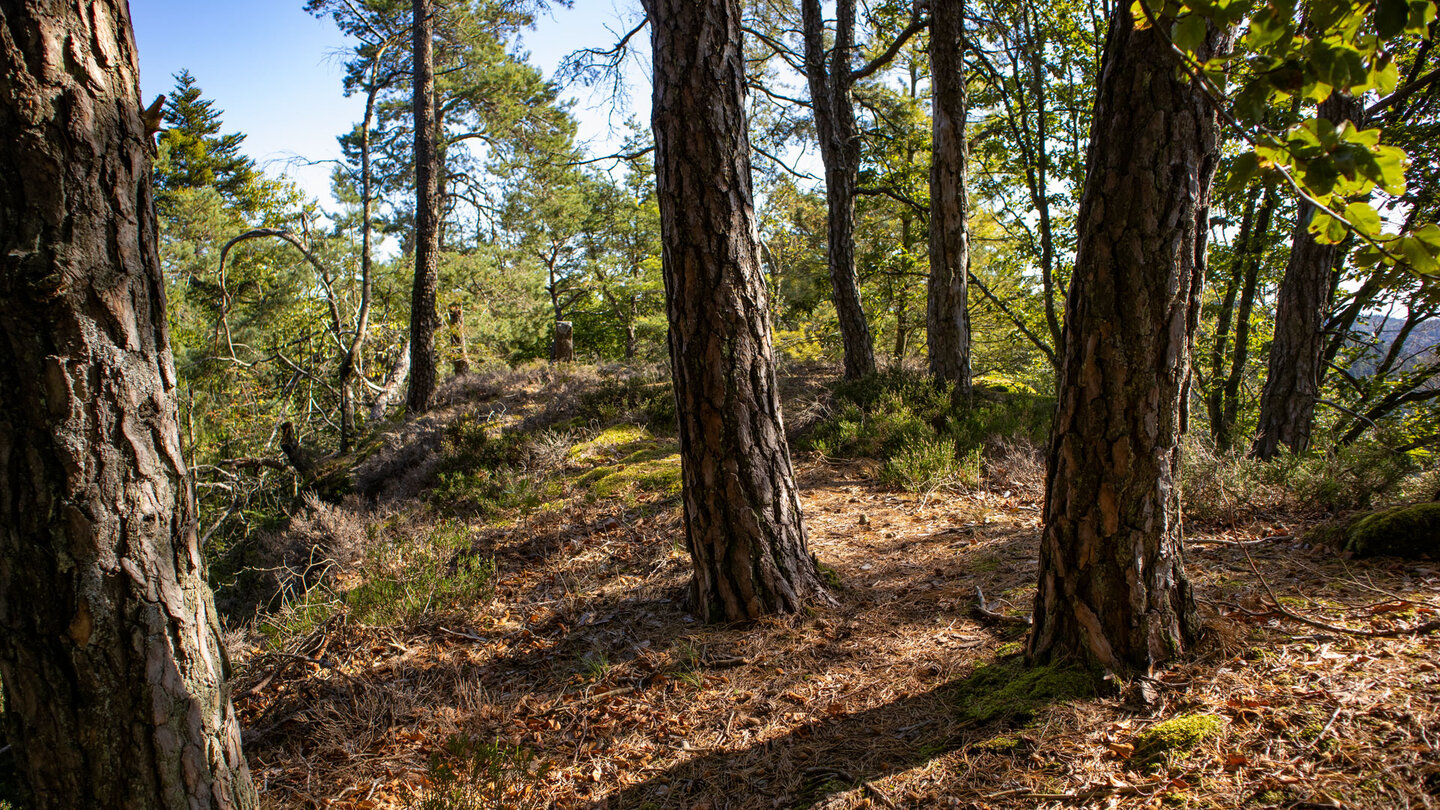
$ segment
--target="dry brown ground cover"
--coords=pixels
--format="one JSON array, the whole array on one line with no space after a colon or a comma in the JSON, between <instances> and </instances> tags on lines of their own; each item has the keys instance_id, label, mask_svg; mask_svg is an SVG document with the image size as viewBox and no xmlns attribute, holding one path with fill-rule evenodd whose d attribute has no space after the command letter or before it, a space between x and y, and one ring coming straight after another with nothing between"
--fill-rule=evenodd
<instances>
[{"instance_id":1,"label":"dry brown ground cover","mask_svg":"<svg viewBox=\"0 0 1440 810\"><path fill-rule=\"evenodd\" d=\"M837 581L835 607L746 627L702 627L682 607L688 571L676 498L641 492L608 501L571 498L550 507L466 527L471 550L495 563L494 588L472 604L428 604L422 614L393 624L367 625L340 609L306 632L239 649L236 691L253 773L271 807L366 808L421 806L451 770L475 761L446 749L456 737L503 747L487 777L460 780L477 802L434 807L720 808L1440 807L1440 663L1436 636L1361 637L1299 625L1274 612L1257 570L1289 609L1363 631L1384 631L1440 617L1440 564L1344 560L1295 540L1300 526L1270 518L1227 528L1191 528L1188 560L1208 626L1207 641L1190 661L1156 677L1151 706L1138 709L1118 694L1052 703L989 722L966 720L967 703L987 697L966 686L977 667L1016 664L1024 627L975 613L977 586L994 610L1023 617L1033 597L1039 505L1034 475L990 482L990 488L919 496L878 486L873 463L803 458L798 466L813 551ZM1134 751L1142 733L1163 720L1210 716L1214 731L1191 747L1147 757ZM394 532L423 536L429 512L418 507L389 514Z\"/></svg>"}]
</instances>

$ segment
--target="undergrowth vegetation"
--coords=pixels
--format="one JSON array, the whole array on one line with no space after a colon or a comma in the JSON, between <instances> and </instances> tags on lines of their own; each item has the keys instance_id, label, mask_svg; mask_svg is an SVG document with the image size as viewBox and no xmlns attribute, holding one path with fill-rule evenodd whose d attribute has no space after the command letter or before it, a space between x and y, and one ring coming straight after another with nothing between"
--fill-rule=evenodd
<instances>
[{"instance_id":1,"label":"undergrowth vegetation","mask_svg":"<svg viewBox=\"0 0 1440 810\"><path fill-rule=\"evenodd\" d=\"M979 780L990 794L1002 789L956 759L1019 770L1052 734L1078 750L1085 732L1104 716L1112 754L1092 761L1117 771L1209 767L1206 752L1252 733L1222 701L1177 701L1154 719L1136 722L1110 712L1090 671L1023 665L1016 629L976 626L971 608L976 587L1005 615L1021 619L1034 599L1033 568L1052 400L1030 392L983 388L964 400L915 371L892 371L855 382L836 382L830 374L783 379L812 547L839 608L760 628L703 631L682 606L688 570L680 511L680 462L671 391L659 371L575 366L490 370L447 381L441 409L368 438L353 463L354 493L335 500L276 488L267 500L284 508L246 515L249 537L215 549L229 646L252 691L238 704L267 758L300 740L320 740L306 760L286 754L285 795L299 801L318 762L359 751L399 751L409 764L395 772L390 806L417 810L584 805L578 797L607 784L622 806L664 806L660 784L634 781L650 757L675 778L662 787L696 798L705 782L685 775L695 747L729 751L742 766L697 759L695 768L758 768L802 803L843 794L862 782L863 767L808 776L767 755L763 739L800 749L845 729L870 745L875 736L853 718L889 724L886 759L943 765L948 778ZM1183 455L1184 500L1192 537L1220 524L1239 537L1271 536L1325 517L1353 520L1365 509L1432 498L1440 477L1421 459L1362 442L1332 454L1289 455L1267 464L1190 439ZM1239 600L1247 584L1229 573L1206 579L1218 556L1240 550L1197 545L1195 578L1213 599ZM1269 647L1235 652L1235 667L1270 667ZM1025 769L1037 793L1057 793L1067 782ZM1246 550L1270 566L1291 552L1264 545ZM290 713L316 704L330 708L293 721ZM1168 716L1206 718L1165 726Z\"/></svg>"},{"instance_id":2,"label":"undergrowth vegetation","mask_svg":"<svg viewBox=\"0 0 1440 810\"><path fill-rule=\"evenodd\" d=\"M998 439L1027 442L1033 447L1042 444L1049 428L1054 399L1034 394L979 387L970 398L955 397L952 385L938 385L924 373L899 367L857 380L836 383L828 413L801 437L800 447L834 458L872 458L882 461L881 481L917 493L948 486L973 487L981 483L986 445L995 445Z\"/></svg>"}]
</instances>

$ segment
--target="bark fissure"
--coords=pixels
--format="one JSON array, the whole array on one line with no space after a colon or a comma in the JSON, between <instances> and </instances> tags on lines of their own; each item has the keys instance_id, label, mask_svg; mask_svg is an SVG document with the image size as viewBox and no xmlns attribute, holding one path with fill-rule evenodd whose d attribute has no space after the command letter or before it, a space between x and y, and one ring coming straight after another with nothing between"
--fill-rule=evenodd
<instances>
[{"instance_id":1,"label":"bark fissure","mask_svg":"<svg viewBox=\"0 0 1440 810\"><path fill-rule=\"evenodd\" d=\"M1199 621L1183 567L1179 510L1179 440L1183 431L1193 337L1199 313L1210 187L1218 156L1217 119L1200 92L1178 78L1166 44L1152 29L1136 30L1128 6L1115 7L1095 107L1086 181L1079 211L1079 240L1074 277L1068 291L1059 394L1049 453L1039 587L1027 654L1032 661L1079 659L1120 671L1146 671L1174 658L1195 639ZM1209 49L1223 47L1223 36L1211 32Z\"/></svg>"},{"instance_id":2,"label":"bark fissure","mask_svg":"<svg viewBox=\"0 0 1440 810\"><path fill-rule=\"evenodd\" d=\"M218 623L203 576L191 486L180 449L176 380L170 353L149 174L151 144L143 122L128 9L124 3L56 4L7 0L0 11L0 230L0 677L6 690L8 735L35 808L250 808L258 804L239 745L239 730L229 699ZM31 50L64 41L72 64L63 70Z\"/></svg>"},{"instance_id":3,"label":"bark fissure","mask_svg":"<svg viewBox=\"0 0 1440 810\"><path fill-rule=\"evenodd\" d=\"M807 603L828 599L809 553L779 406L766 295L753 213L739 7L735 0L645 0L651 18L655 69L653 116L670 347L680 443L686 541L695 568L690 592L697 612L710 621L750 620L770 613L799 611Z\"/></svg>"}]
</instances>

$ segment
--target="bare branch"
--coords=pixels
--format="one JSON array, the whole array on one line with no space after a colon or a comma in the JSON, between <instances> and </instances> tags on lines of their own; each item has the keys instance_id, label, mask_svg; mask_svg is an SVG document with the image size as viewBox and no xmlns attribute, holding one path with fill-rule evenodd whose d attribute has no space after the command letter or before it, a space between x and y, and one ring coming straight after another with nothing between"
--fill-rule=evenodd
<instances>
[{"instance_id":1,"label":"bare branch","mask_svg":"<svg viewBox=\"0 0 1440 810\"><path fill-rule=\"evenodd\" d=\"M855 82L865 78L886 66L915 34L929 27L929 18L922 18L914 22L901 32L885 51L860 69L851 72L850 77L851 82Z\"/></svg>"}]
</instances>

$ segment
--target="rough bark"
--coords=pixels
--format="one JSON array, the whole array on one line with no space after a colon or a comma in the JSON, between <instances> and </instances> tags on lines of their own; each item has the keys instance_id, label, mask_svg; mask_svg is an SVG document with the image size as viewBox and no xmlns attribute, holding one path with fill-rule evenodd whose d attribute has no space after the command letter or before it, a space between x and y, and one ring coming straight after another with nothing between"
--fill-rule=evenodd
<instances>
[{"instance_id":1,"label":"rough bark","mask_svg":"<svg viewBox=\"0 0 1440 810\"><path fill-rule=\"evenodd\" d=\"M1179 78L1166 42L1152 29L1136 30L1128 5L1117 4L1111 17L1088 154L1088 171L1078 215L1078 252L1067 303L1058 405L1050 441L1037 597L1027 655L1034 662L1077 658L1121 672L1144 672L1177 656L1193 642L1198 629L1197 613L1183 563L1180 516L1179 453L1204 264L1209 192L1219 148L1215 115L1200 91ZM1223 37L1212 31L1206 51L1221 48Z\"/></svg>"},{"instance_id":2,"label":"rough bark","mask_svg":"<svg viewBox=\"0 0 1440 810\"><path fill-rule=\"evenodd\" d=\"M970 331L968 308L968 268L969 262L967 176L967 153L965 130L968 105L964 67L962 59L963 22L965 6L963 0L935 3L931 23L930 56L932 69L933 155L930 177L931 214L927 311L927 340L930 374L938 380L954 383L958 394L969 394L971 387Z\"/></svg>"},{"instance_id":3,"label":"rough bark","mask_svg":"<svg viewBox=\"0 0 1440 810\"><path fill-rule=\"evenodd\" d=\"M175 371L170 351L150 176L152 144L144 126L128 4L111 0L83 3L0 0L0 676L5 688L7 733L35 808L249 808L257 806L225 681L227 664L198 546L193 492L181 452Z\"/></svg>"},{"instance_id":4,"label":"rough bark","mask_svg":"<svg viewBox=\"0 0 1440 810\"><path fill-rule=\"evenodd\" d=\"M437 379L434 343L438 325L436 298L438 271L440 201L438 179L440 172L436 143L432 0L413 0L413 87L414 149L416 192L415 236L415 268L411 299L410 374L407 408L411 414L424 413L431 406Z\"/></svg>"},{"instance_id":5,"label":"rough bark","mask_svg":"<svg viewBox=\"0 0 1440 810\"><path fill-rule=\"evenodd\" d=\"M860 158L860 148L851 95L851 61L854 44L855 0L838 0L836 34L832 49L825 48L824 21L819 0L802 0L805 51L804 60L822 161L825 168L827 207L827 261L844 350L844 374L851 379L874 373L876 367L872 339L861 301L855 258L854 233L855 202Z\"/></svg>"},{"instance_id":6,"label":"rough bark","mask_svg":"<svg viewBox=\"0 0 1440 810\"><path fill-rule=\"evenodd\" d=\"M645 0L652 24L654 76L653 116L670 347L680 440L686 542L694 563L691 595L698 614L710 621L750 620L770 613L793 612L828 597L810 557L779 406L764 279L761 273L752 199L750 152L744 108L745 75L741 49L741 14L738 0Z\"/></svg>"},{"instance_id":7,"label":"rough bark","mask_svg":"<svg viewBox=\"0 0 1440 810\"><path fill-rule=\"evenodd\" d=\"M1307 229L1316 208L1303 200L1298 206L1291 252L1277 295L1274 337L1271 344L1265 387L1261 396L1259 423L1251 454L1268 461L1284 447L1295 453L1309 449L1316 405L1323 376L1322 356L1325 346L1324 320L1333 294L1332 277L1339 246L1319 243ZM1362 103L1337 91L1319 106L1318 115L1334 123L1358 120L1363 114Z\"/></svg>"}]
</instances>

